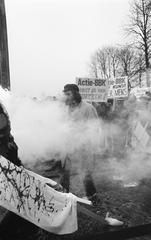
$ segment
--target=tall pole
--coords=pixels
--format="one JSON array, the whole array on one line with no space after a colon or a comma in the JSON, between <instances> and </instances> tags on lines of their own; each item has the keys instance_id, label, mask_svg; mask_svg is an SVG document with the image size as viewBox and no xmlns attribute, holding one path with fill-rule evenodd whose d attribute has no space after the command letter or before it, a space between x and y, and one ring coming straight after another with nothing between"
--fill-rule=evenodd
<instances>
[{"instance_id":1,"label":"tall pole","mask_svg":"<svg viewBox=\"0 0 151 240\"><path fill-rule=\"evenodd\" d=\"M6 18L5 5L4 0L0 0L0 84L3 88L11 90L10 89L10 79L9 62L8 46L7 29Z\"/></svg>"}]
</instances>

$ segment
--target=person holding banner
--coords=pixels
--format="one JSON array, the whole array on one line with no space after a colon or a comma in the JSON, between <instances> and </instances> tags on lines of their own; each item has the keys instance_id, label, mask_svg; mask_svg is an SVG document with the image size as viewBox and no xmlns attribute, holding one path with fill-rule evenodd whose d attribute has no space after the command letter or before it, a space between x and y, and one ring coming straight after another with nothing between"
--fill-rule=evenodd
<instances>
[{"instance_id":1,"label":"person holding banner","mask_svg":"<svg viewBox=\"0 0 151 240\"><path fill-rule=\"evenodd\" d=\"M18 156L18 147L14 140L13 136L11 134L11 127L9 117L7 112L5 108L1 102L0 105L0 155L2 156L11 162L18 166L22 166L22 163ZM21 219L20 217L13 213L9 211L8 211L0 223L0 236L3 237L4 237L5 234L5 239L7 239L6 235L7 235L11 234L8 237L9 240L11 235L12 238L12 234L16 231L16 227L17 221L20 221Z\"/></svg>"}]
</instances>

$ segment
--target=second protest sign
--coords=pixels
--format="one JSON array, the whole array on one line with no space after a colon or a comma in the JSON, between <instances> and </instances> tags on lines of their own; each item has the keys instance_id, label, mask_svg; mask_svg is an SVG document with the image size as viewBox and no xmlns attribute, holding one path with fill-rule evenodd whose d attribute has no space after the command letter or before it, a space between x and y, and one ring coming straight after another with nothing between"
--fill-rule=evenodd
<instances>
[{"instance_id":1,"label":"second protest sign","mask_svg":"<svg viewBox=\"0 0 151 240\"><path fill-rule=\"evenodd\" d=\"M108 85L109 89L108 90L108 98L123 98L128 97L128 78L129 77L126 76L122 77L112 78L108 80Z\"/></svg>"}]
</instances>

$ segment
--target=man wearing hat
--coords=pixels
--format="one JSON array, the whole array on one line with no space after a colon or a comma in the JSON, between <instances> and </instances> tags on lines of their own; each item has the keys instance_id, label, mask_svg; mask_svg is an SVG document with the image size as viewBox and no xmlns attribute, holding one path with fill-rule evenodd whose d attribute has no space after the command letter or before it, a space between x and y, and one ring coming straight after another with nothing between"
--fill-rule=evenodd
<instances>
[{"instance_id":1,"label":"man wearing hat","mask_svg":"<svg viewBox=\"0 0 151 240\"><path fill-rule=\"evenodd\" d=\"M77 125L77 128L82 126L82 131L87 125L88 120L89 121L98 119L98 117L96 109L92 105L88 103L83 101L79 92L79 87L75 84L68 84L64 86L65 102L66 104L69 108L69 115L71 119L74 123L75 122L85 123L81 125L81 124ZM80 149L71 155L68 159L68 163L66 163L66 168L69 175L71 166L75 164L76 164L76 169L78 165L78 170L76 171L82 171L82 178L80 172L79 174L79 178L80 176L82 181L81 183L81 187L84 186L88 198L92 200L92 196L95 192L95 188L92 177L92 173L94 156L93 152L91 148L91 143L89 147L88 145L88 141L85 146L85 144L80 147ZM90 185L94 188L90 191L91 192L87 191L87 186ZM81 190L85 195L85 192L82 188ZM70 157L73 160L69 161Z\"/></svg>"},{"instance_id":2,"label":"man wearing hat","mask_svg":"<svg viewBox=\"0 0 151 240\"><path fill-rule=\"evenodd\" d=\"M68 84L64 86L64 91L63 91L65 95L65 101L67 106L68 104L69 108L69 113L72 119L73 120L78 121L83 120L81 121L86 120L97 119L98 117L96 109L92 105L88 103L83 101L79 92L79 89L77 85L75 84Z\"/></svg>"}]
</instances>

